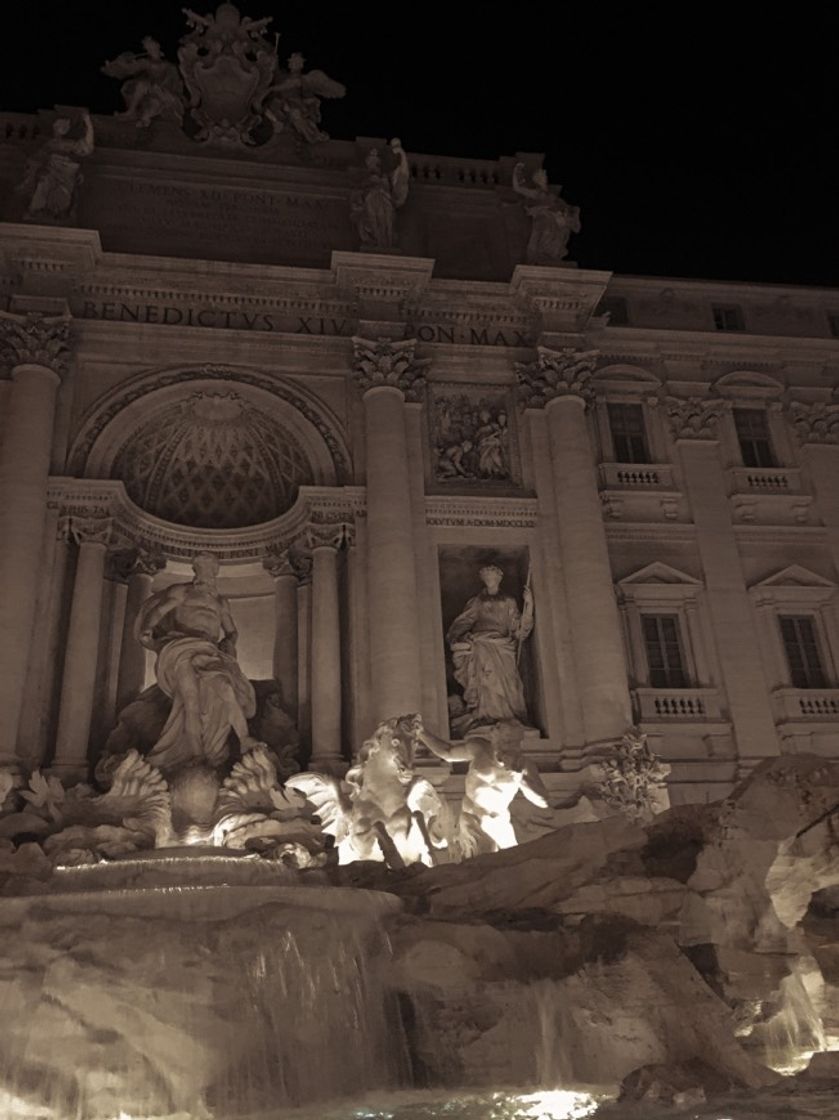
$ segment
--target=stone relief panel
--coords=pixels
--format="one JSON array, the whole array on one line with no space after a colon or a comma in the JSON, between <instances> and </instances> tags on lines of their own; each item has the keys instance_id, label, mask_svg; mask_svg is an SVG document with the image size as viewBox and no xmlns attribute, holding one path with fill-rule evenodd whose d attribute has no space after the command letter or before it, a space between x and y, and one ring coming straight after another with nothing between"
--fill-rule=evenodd
<instances>
[{"instance_id":1,"label":"stone relief panel","mask_svg":"<svg viewBox=\"0 0 839 1120\"><path fill-rule=\"evenodd\" d=\"M465 485L479 485L512 486L517 480L513 466L514 456L511 418L513 414L509 393L494 386L465 386L453 384L432 386L429 416L433 481L453 489Z\"/></svg>"},{"instance_id":2,"label":"stone relief panel","mask_svg":"<svg viewBox=\"0 0 839 1120\"><path fill-rule=\"evenodd\" d=\"M531 637L537 610L531 586L529 556L525 546L506 545L497 548L444 545L439 550L440 579L450 735L458 739L475 727L493 724L501 720L514 720L529 728L536 728L538 711L538 677Z\"/></svg>"}]
</instances>

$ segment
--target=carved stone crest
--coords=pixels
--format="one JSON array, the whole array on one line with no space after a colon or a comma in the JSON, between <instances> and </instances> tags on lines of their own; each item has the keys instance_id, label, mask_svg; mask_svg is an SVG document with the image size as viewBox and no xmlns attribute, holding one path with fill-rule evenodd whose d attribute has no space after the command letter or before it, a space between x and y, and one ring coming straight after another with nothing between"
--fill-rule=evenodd
<instances>
[{"instance_id":1,"label":"carved stone crest","mask_svg":"<svg viewBox=\"0 0 839 1120\"><path fill-rule=\"evenodd\" d=\"M705 399L697 397L682 398L668 397L664 405L674 439L679 440L714 440L718 438L719 422L726 408L726 402L720 399Z\"/></svg>"}]
</instances>

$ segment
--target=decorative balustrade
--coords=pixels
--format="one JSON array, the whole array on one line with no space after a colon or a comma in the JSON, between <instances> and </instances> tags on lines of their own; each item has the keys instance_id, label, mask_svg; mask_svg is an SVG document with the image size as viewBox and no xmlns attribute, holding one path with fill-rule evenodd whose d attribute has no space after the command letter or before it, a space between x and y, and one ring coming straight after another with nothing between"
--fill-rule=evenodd
<instances>
[{"instance_id":1,"label":"decorative balustrade","mask_svg":"<svg viewBox=\"0 0 839 1120\"><path fill-rule=\"evenodd\" d=\"M442 183L475 187L494 187L501 182L500 168L495 161L451 159L431 156L409 155L409 165L412 178L419 182Z\"/></svg>"},{"instance_id":2,"label":"decorative balustrade","mask_svg":"<svg viewBox=\"0 0 839 1120\"><path fill-rule=\"evenodd\" d=\"M802 492L800 468L760 468L734 467L729 470L729 493L774 494L798 494Z\"/></svg>"},{"instance_id":3,"label":"decorative balustrade","mask_svg":"<svg viewBox=\"0 0 839 1120\"><path fill-rule=\"evenodd\" d=\"M0 114L0 142L13 143L30 143L38 139L49 135L49 130L42 119L33 115L13 113L12 112Z\"/></svg>"},{"instance_id":4,"label":"decorative balustrade","mask_svg":"<svg viewBox=\"0 0 839 1120\"><path fill-rule=\"evenodd\" d=\"M675 720L697 721L696 720L721 719L721 710L718 690L710 688L667 689L639 688L633 691L640 721Z\"/></svg>"},{"instance_id":5,"label":"decorative balustrade","mask_svg":"<svg viewBox=\"0 0 839 1120\"><path fill-rule=\"evenodd\" d=\"M663 489L670 490L674 489L672 465L668 464L630 464L606 462L600 464L601 486L606 489Z\"/></svg>"},{"instance_id":6,"label":"decorative balustrade","mask_svg":"<svg viewBox=\"0 0 839 1120\"><path fill-rule=\"evenodd\" d=\"M791 720L828 720L839 719L839 689L801 689L785 688L776 690L773 694L776 718L782 721Z\"/></svg>"}]
</instances>

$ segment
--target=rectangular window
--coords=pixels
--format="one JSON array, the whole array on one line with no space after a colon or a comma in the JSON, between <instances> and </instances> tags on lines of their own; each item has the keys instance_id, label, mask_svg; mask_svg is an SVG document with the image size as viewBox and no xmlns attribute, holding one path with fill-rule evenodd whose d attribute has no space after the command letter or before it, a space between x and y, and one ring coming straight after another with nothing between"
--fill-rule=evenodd
<instances>
[{"instance_id":1,"label":"rectangular window","mask_svg":"<svg viewBox=\"0 0 839 1120\"><path fill-rule=\"evenodd\" d=\"M813 618L809 616L781 616L779 620L782 637L793 687L803 689L828 687L817 641L816 631Z\"/></svg>"},{"instance_id":2,"label":"rectangular window","mask_svg":"<svg viewBox=\"0 0 839 1120\"><path fill-rule=\"evenodd\" d=\"M677 616L643 614L642 619L644 640L649 670L649 683L652 688L688 688L688 682L679 631L679 625Z\"/></svg>"},{"instance_id":3,"label":"rectangular window","mask_svg":"<svg viewBox=\"0 0 839 1120\"><path fill-rule=\"evenodd\" d=\"M641 404L609 403L607 407L610 428L616 461L622 463L649 463L650 459L647 444L643 412Z\"/></svg>"},{"instance_id":4,"label":"rectangular window","mask_svg":"<svg viewBox=\"0 0 839 1120\"><path fill-rule=\"evenodd\" d=\"M719 331L743 331L745 328L742 311L738 304L724 305L714 304L712 306L715 328Z\"/></svg>"},{"instance_id":5,"label":"rectangular window","mask_svg":"<svg viewBox=\"0 0 839 1120\"><path fill-rule=\"evenodd\" d=\"M734 408L733 413L736 430L744 465L748 467L772 467L777 465L771 443L766 411L762 409Z\"/></svg>"}]
</instances>

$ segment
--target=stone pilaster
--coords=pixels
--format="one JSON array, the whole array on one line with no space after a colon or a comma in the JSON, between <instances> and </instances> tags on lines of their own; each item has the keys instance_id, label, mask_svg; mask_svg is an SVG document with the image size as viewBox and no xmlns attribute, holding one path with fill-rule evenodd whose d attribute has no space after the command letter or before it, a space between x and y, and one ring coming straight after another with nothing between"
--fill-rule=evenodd
<instances>
[{"instance_id":1,"label":"stone pilaster","mask_svg":"<svg viewBox=\"0 0 839 1120\"><path fill-rule=\"evenodd\" d=\"M310 765L311 769L329 772L341 767L342 701L341 638L338 575L338 551L347 541L344 526L319 526L308 531L312 560L311 639L312 643L311 677L312 749Z\"/></svg>"},{"instance_id":2,"label":"stone pilaster","mask_svg":"<svg viewBox=\"0 0 839 1120\"><path fill-rule=\"evenodd\" d=\"M0 761L10 761L15 755L28 658L34 626L40 564L47 508L47 488L58 386L68 367L70 343L69 318L36 314L16 315L0 312L0 365L11 371L12 384L8 394L0 456L0 632L4 636L0 650Z\"/></svg>"},{"instance_id":3,"label":"stone pilaster","mask_svg":"<svg viewBox=\"0 0 839 1120\"><path fill-rule=\"evenodd\" d=\"M617 606L598 489L594 458L585 412L592 393L590 384L598 355L596 351L568 347L557 350L539 346L535 362L517 364L520 397L527 409L545 409L554 481L554 494L562 565L564 572L579 700L582 712L586 744L591 746L620 737L631 723L631 710L620 619Z\"/></svg>"},{"instance_id":4,"label":"stone pilaster","mask_svg":"<svg viewBox=\"0 0 839 1120\"><path fill-rule=\"evenodd\" d=\"M78 546L78 553L66 647L53 769L62 777L81 778L86 775L88 747L94 698L100 630L106 553L111 533L111 519L106 517L72 517L71 531Z\"/></svg>"},{"instance_id":5,"label":"stone pilaster","mask_svg":"<svg viewBox=\"0 0 839 1120\"><path fill-rule=\"evenodd\" d=\"M779 745L771 713L770 697L760 658L760 640L745 583L740 556L731 519L725 479L719 453L719 424L731 404L721 399L667 397L665 409L673 438L677 445L697 533L697 541L707 592L707 601L718 646L719 662L732 719L736 730L739 756L746 761L779 754Z\"/></svg>"},{"instance_id":6,"label":"stone pilaster","mask_svg":"<svg viewBox=\"0 0 839 1120\"><path fill-rule=\"evenodd\" d=\"M417 636L418 605L405 408L405 400L418 400L424 386L424 371L429 362L415 359L415 340L399 341L354 338L353 375L363 395L365 418L367 514L367 556L370 654L372 690L371 716L375 722L418 709L421 701L421 670Z\"/></svg>"},{"instance_id":7,"label":"stone pilaster","mask_svg":"<svg viewBox=\"0 0 839 1120\"><path fill-rule=\"evenodd\" d=\"M802 456L808 468L814 487L818 510L827 531L830 550L835 569L839 572L839 402L815 402L807 403L795 401L789 405L789 414L802 449Z\"/></svg>"},{"instance_id":8,"label":"stone pilaster","mask_svg":"<svg viewBox=\"0 0 839 1120\"><path fill-rule=\"evenodd\" d=\"M166 567L166 558L161 552L138 547L125 554L122 569L122 575L126 585L125 607L119 657L116 697L116 709L117 713L141 692L145 684L146 652L134 633L135 622L141 605L150 595L154 576Z\"/></svg>"},{"instance_id":9,"label":"stone pilaster","mask_svg":"<svg viewBox=\"0 0 839 1120\"><path fill-rule=\"evenodd\" d=\"M289 714L296 715L298 707L298 635L297 578L287 549L269 553L263 560L263 566L274 579L274 602L275 628L273 652L273 674L280 687L283 705Z\"/></svg>"}]
</instances>

